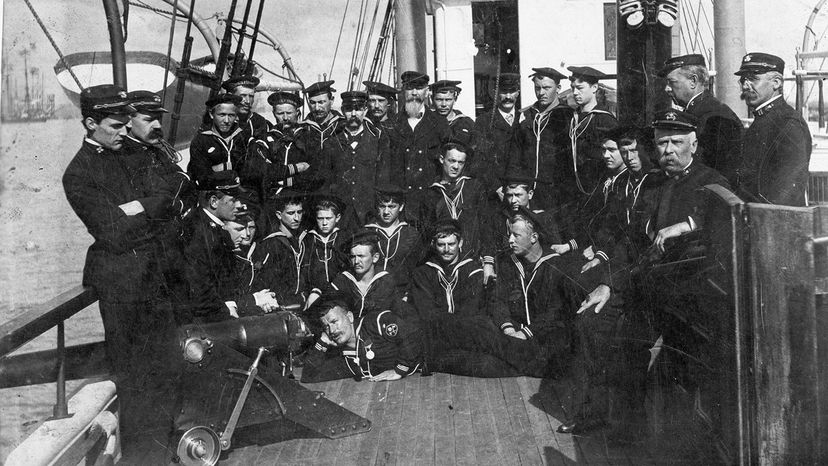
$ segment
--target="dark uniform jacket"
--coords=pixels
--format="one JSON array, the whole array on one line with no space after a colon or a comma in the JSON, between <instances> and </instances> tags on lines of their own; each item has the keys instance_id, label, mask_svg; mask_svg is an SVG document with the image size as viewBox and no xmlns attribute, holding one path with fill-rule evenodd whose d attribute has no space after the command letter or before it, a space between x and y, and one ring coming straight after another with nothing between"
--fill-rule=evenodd
<instances>
[{"instance_id":1,"label":"dark uniform jacket","mask_svg":"<svg viewBox=\"0 0 828 466\"><path fill-rule=\"evenodd\" d=\"M426 190L437 174L438 168L437 164L441 146L450 136L450 129L445 119L428 109L424 109L423 115L413 131L410 126L406 112L402 112L394 116L393 121L389 128L391 155L381 170L386 181L393 182L410 191Z\"/></svg>"},{"instance_id":2,"label":"dark uniform jacket","mask_svg":"<svg viewBox=\"0 0 828 466\"><path fill-rule=\"evenodd\" d=\"M560 159L558 178L559 191L563 201L572 200L582 203L585 199L603 180L606 169L602 154L601 143L601 131L613 128L618 125L616 118L607 108L599 105L588 112L573 112L569 125L569 153L559 152Z\"/></svg>"},{"instance_id":3,"label":"dark uniform jacket","mask_svg":"<svg viewBox=\"0 0 828 466\"><path fill-rule=\"evenodd\" d=\"M610 251L617 231L622 225L621 221L625 212L624 200L627 194L629 175L628 169L624 168L621 172L605 177L601 184L596 186L579 208L579 214L569 218L576 220L573 225L574 238L569 239L573 249L583 249L593 246L593 252L604 261L609 261L608 251Z\"/></svg>"},{"instance_id":4,"label":"dark uniform jacket","mask_svg":"<svg viewBox=\"0 0 828 466\"><path fill-rule=\"evenodd\" d=\"M326 238L315 230L310 230L304 238L305 246L305 253L304 273L311 289L325 290L339 273L347 269L348 265L348 258L344 248L348 237L336 227Z\"/></svg>"},{"instance_id":5,"label":"dark uniform jacket","mask_svg":"<svg viewBox=\"0 0 828 466\"><path fill-rule=\"evenodd\" d=\"M571 282L586 293L591 292L597 285L608 282L603 267L596 267L584 274L568 272L571 268L568 257L561 256L550 251L545 251L536 264L527 264L511 252L503 252L497 259L498 278L489 303L489 308L493 321L501 330L511 327L525 335L528 340L535 340L538 345L554 352L567 349L570 344L572 322L575 314L568 306L571 299L567 294L567 282Z\"/></svg>"},{"instance_id":6,"label":"dark uniform jacket","mask_svg":"<svg viewBox=\"0 0 828 466\"><path fill-rule=\"evenodd\" d=\"M699 119L698 150L696 156L701 162L719 172L733 185L736 180L736 171L739 167L743 128L741 121L732 109L717 99L707 90L692 99L684 110Z\"/></svg>"},{"instance_id":7,"label":"dark uniform jacket","mask_svg":"<svg viewBox=\"0 0 828 466\"><path fill-rule=\"evenodd\" d=\"M374 189L379 177L378 171L383 160L387 158L390 150L388 137L385 131L366 120L360 133L354 136L344 129L326 140L323 150L323 159L328 165L326 172L329 179L329 187L332 194L348 204L353 206L360 220L364 221L366 214L373 208L374 198Z\"/></svg>"},{"instance_id":8,"label":"dark uniform jacket","mask_svg":"<svg viewBox=\"0 0 828 466\"><path fill-rule=\"evenodd\" d=\"M464 245L463 252L463 257L479 257L483 216L488 215L486 211L488 204L485 189L478 180L462 175L453 183L434 182L424 194L419 203L420 212L419 217L424 229L428 229L436 220L451 219L458 220L462 227L462 233Z\"/></svg>"},{"instance_id":9,"label":"dark uniform jacket","mask_svg":"<svg viewBox=\"0 0 828 466\"><path fill-rule=\"evenodd\" d=\"M390 310L369 312L360 318L355 318L354 326L357 339L356 347L352 349L326 347L317 341L305 358L302 376L302 383L309 383L353 377L359 380L365 377L375 376L387 370L393 370L403 377L413 374L420 369L422 358L422 332L415 322L405 320Z\"/></svg>"},{"instance_id":10,"label":"dark uniform jacket","mask_svg":"<svg viewBox=\"0 0 828 466\"><path fill-rule=\"evenodd\" d=\"M271 125L266 118L259 114L251 111L246 119L243 120L239 117L239 126L242 130L247 145L254 140L262 138L270 129Z\"/></svg>"},{"instance_id":11,"label":"dark uniform jacket","mask_svg":"<svg viewBox=\"0 0 828 466\"><path fill-rule=\"evenodd\" d=\"M704 214L704 198L699 195L699 190L709 184L718 184L729 189L729 185L722 175L716 171L699 162L694 160L681 174L670 177L662 173L657 195L658 203L654 213L647 226L647 232L653 235L663 228L682 222L687 222L696 228L703 228Z\"/></svg>"},{"instance_id":12,"label":"dark uniform jacket","mask_svg":"<svg viewBox=\"0 0 828 466\"><path fill-rule=\"evenodd\" d=\"M239 173L241 185L256 192L262 201L274 197L282 188L293 186L298 170L296 165L300 162L307 162L301 149L295 140L294 134L297 128L284 132L276 128L272 128L264 134L262 138L253 139L248 147L243 171Z\"/></svg>"},{"instance_id":13,"label":"dark uniform jacket","mask_svg":"<svg viewBox=\"0 0 828 466\"><path fill-rule=\"evenodd\" d=\"M564 101L556 105L552 104L542 112L534 105L522 110L523 119L516 132L516 144L508 165L509 169L528 173L542 180L552 181L553 185L539 184L535 187L533 200L536 207L545 209L558 207L559 201L555 193L564 183L573 181L566 166L560 167L561 161L568 161L571 157L570 141L568 135L568 130L573 111Z\"/></svg>"},{"instance_id":14,"label":"dark uniform jacket","mask_svg":"<svg viewBox=\"0 0 828 466\"><path fill-rule=\"evenodd\" d=\"M241 128L237 128L224 138L211 128L198 132L190 144L190 159L187 170L193 180L197 182L207 177L210 173L227 170L233 170L239 173L243 170L244 161L246 152L247 142Z\"/></svg>"},{"instance_id":15,"label":"dark uniform jacket","mask_svg":"<svg viewBox=\"0 0 828 466\"><path fill-rule=\"evenodd\" d=\"M470 117L461 113L460 110L453 110L455 116L452 120L447 120L450 130L451 138L457 138L461 140L466 140L471 141L471 138L475 123L475 121Z\"/></svg>"},{"instance_id":16,"label":"dark uniform jacket","mask_svg":"<svg viewBox=\"0 0 828 466\"><path fill-rule=\"evenodd\" d=\"M482 182L487 192L491 193L500 187L500 179L505 173L509 155L514 149L516 130L519 126L519 120L520 114L514 109L514 118L511 126L496 107L495 109L477 118L473 132L473 140L474 154L468 157L472 160L467 160L468 173Z\"/></svg>"},{"instance_id":17,"label":"dark uniform jacket","mask_svg":"<svg viewBox=\"0 0 828 466\"><path fill-rule=\"evenodd\" d=\"M389 232L376 223L367 224L366 228L376 231L379 237L380 258L378 269L393 273L399 289L402 295L407 291L410 273L420 260L422 243L419 231L414 227L405 222L400 222L394 229Z\"/></svg>"},{"instance_id":18,"label":"dark uniform jacket","mask_svg":"<svg viewBox=\"0 0 828 466\"><path fill-rule=\"evenodd\" d=\"M263 264L261 272L257 278L255 289L268 289L276 294L277 301L282 305L303 304L309 290L305 266L305 241L306 231L302 231L296 236L291 236L280 230L269 235L260 241L257 251L256 259Z\"/></svg>"},{"instance_id":19,"label":"dark uniform jacket","mask_svg":"<svg viewBox=\"0 0 828 466\"><path fill-rule=\"evenodd\" d=\"M252 294L261 290L255 289L256 277L263 265L257 258L256 251L257 247L257 243L253 242L247 251L234 251L234 280L233 301L236 306L235 312L241 317L252 315L261 315L265 312L256 305L255 298Z\"/></svg>"},{"instance_id":20,"label":"dark uniform jacket","mask_svg":"<svg viewBox=\"0 0 828 466\"><path fill-rule=\"evenodd\" d=\"M198 209L190 219L190 239L184 250L186 278L189 285L189 314L192 318L202 322L215 322L231 318L230 309L225 303L234 300L236 293L236 260L232 251L232 242L228 233L224 230L221 222L213 218L202 209Z\"/></svg>"},{"instance_id":21,"label":"dark uniform jacket","mask_svg":"<svg viewBox=\"0 0 828 466\"><path fill-rule=\"evenodd\" d=\"M125 154L103 148L89 139L85 139L80 149L67 167L62 180L68 202L83 223L94 240L87 253L82 284L94 287L102 300L130 302L142 302L152 298L159 283L158 264L159 245L153 232L152 223L153 219L170 219L179 209L173 206L173 196L163 193L146 193L139 179L140 174L130 167L136 166L124 160ZM146 212L128 217L118 206L138 199ZM132 154L141 159L137 165L148 162L144 154Z\"/></svg>"},{"instance_id":22,"label":"dark uniform jacket","mask_svg":"<svg viewBox=\"0 0 828 466\"><path fill-rule=\"evenodd\" d=\"M796 206L806 206L805 195L809 174L809 166L812 148L812 139L806 123L801 116L781 98L754 112L755 120L745 133L741 165L738 175L738 193L745 201Z\"/></svg>"},{"instance_id":23,"label":"dark uniform jacket","mask_svg":"<svg viewBox=\"0 0 828 466\"><path fill-rule=\"evenodd\" d=\"M481 316L486 316L483 299L482 268L479 261L467 258L445 268L434 261L429 261L415 268L412 274L412 283L410 295L410 301L416 309L420 319L427 320L436 315L449 313L464 317Z\"/></svg>"},{"instance_id":24,"label":"dark uniform jacket","mask_svg":"<svg viewBox=\"0 0 828 466\"><path fill-rule=\"evenodd\" d=\"M380 271L375 274L364 293L357 284L357 279L348 271L343 271L334 278L331 284L331 288L344 294L348 297L351 310L357 319L368 313L392 309L398 309L395 301L401 298L397 293L396 284L392 275L385 271Z\"/></svg>"}]
</instances>

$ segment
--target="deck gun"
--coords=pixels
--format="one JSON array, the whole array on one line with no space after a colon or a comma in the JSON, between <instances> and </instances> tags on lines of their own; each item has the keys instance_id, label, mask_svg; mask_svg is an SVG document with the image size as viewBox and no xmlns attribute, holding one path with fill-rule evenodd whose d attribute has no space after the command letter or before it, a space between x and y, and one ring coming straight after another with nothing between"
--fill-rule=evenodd
<instances>
[{"instance_id":1,"label":"deck gun","mask_svg":"<svg viewBox=\"0 0 828 466\"><path fill-rule=\"evenodd\" d=\"M175 417L175 430L180 439L177 445L176 460L185 465L216 465L223 450L230 450L235 430L246 428L274 428L274 421L287 420L305 427L328 438L336 438L367 432L371 427L370 421L324 398L324 393L308 390L291 378L293 354L301 349L313 336L303 320L295 312L281 311L260 316L252 316L215 323L186 325L178 328L178 342L185 365L180 387L181 405Z\"/></svg>"}]
</instances>

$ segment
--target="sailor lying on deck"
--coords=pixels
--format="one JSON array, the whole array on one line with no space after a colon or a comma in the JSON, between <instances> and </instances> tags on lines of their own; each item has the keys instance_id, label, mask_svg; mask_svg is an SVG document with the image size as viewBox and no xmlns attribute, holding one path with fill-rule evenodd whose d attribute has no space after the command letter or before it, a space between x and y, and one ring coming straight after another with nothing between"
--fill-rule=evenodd
<instances>
[{"instance_id":1,"label":"sailor lying on deck","mask_svg":"<svg viewBox=\"0 0 828 466\"><path fill-rule=\"evenodd\" d=\"M358 380L383 381L397 380L419 371L427 374L431 371L478 377L504 377L526 375L537 377L551 376L549 360L534 355L529 347L516 339L505 336L486 318L472 318L446 314L435 317L426 322L401 318L400 313L411 316L411 311L403 309L398 312L390 310L368 312L356 320L345 298L331 296L310 308L310 318L320 320L323 330L317 342L306 356L301 379L305 384L352 377ZM405 308L408 304L400 300L396 306Z\"/></svg>"}]
</instances>

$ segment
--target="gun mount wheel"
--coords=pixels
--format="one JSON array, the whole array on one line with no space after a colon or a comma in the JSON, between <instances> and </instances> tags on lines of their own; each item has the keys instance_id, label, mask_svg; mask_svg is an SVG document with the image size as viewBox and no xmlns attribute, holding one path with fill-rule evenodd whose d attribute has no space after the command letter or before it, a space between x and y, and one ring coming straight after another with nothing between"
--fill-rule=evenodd
<instances>
[{"instance_id":1,"label":"gun mount wheel","mask_svg":"<svg viewBox=\"0 0 828 466\"><path fill-rule=\"evenodd\" d=\"M212 429L202 426L196 426L188 430L184 433L179 441L176 452L178 457L179 463L186 466L212 466L217 465L221 451L219 437Z\"/></svg>"}]
</instances>

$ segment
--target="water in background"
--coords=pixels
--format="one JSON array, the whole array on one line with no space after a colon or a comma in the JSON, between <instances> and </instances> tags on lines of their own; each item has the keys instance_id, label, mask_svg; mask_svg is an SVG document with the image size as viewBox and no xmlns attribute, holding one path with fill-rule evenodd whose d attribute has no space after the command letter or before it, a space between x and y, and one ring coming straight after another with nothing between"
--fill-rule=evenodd
<instances>
[{"instance_id":1,"label":"water in background","mask_svg":"<svg viewBox=\"0 0 828 466\"><path fill-rule=\"evenodd\" d=\"M0 128L0 224L3 232L0 252L0 322L4 322L28 310L34 305L48 301L59 294L81 284L82 272L86 250L93 240L65 200L61 182L63 171L80 146L83 134L80 122L74 119L26 123L3 123ZM55 396L55 384L0 390L0 464L17 444L51 414ZM66 321L66 346L103 340L103 329L96 304ZM22 348L20 352L54 348L56 331L53 330ZM73 382L66 387L71 392L81 383Z\"/></svg>"}]
</instances>

